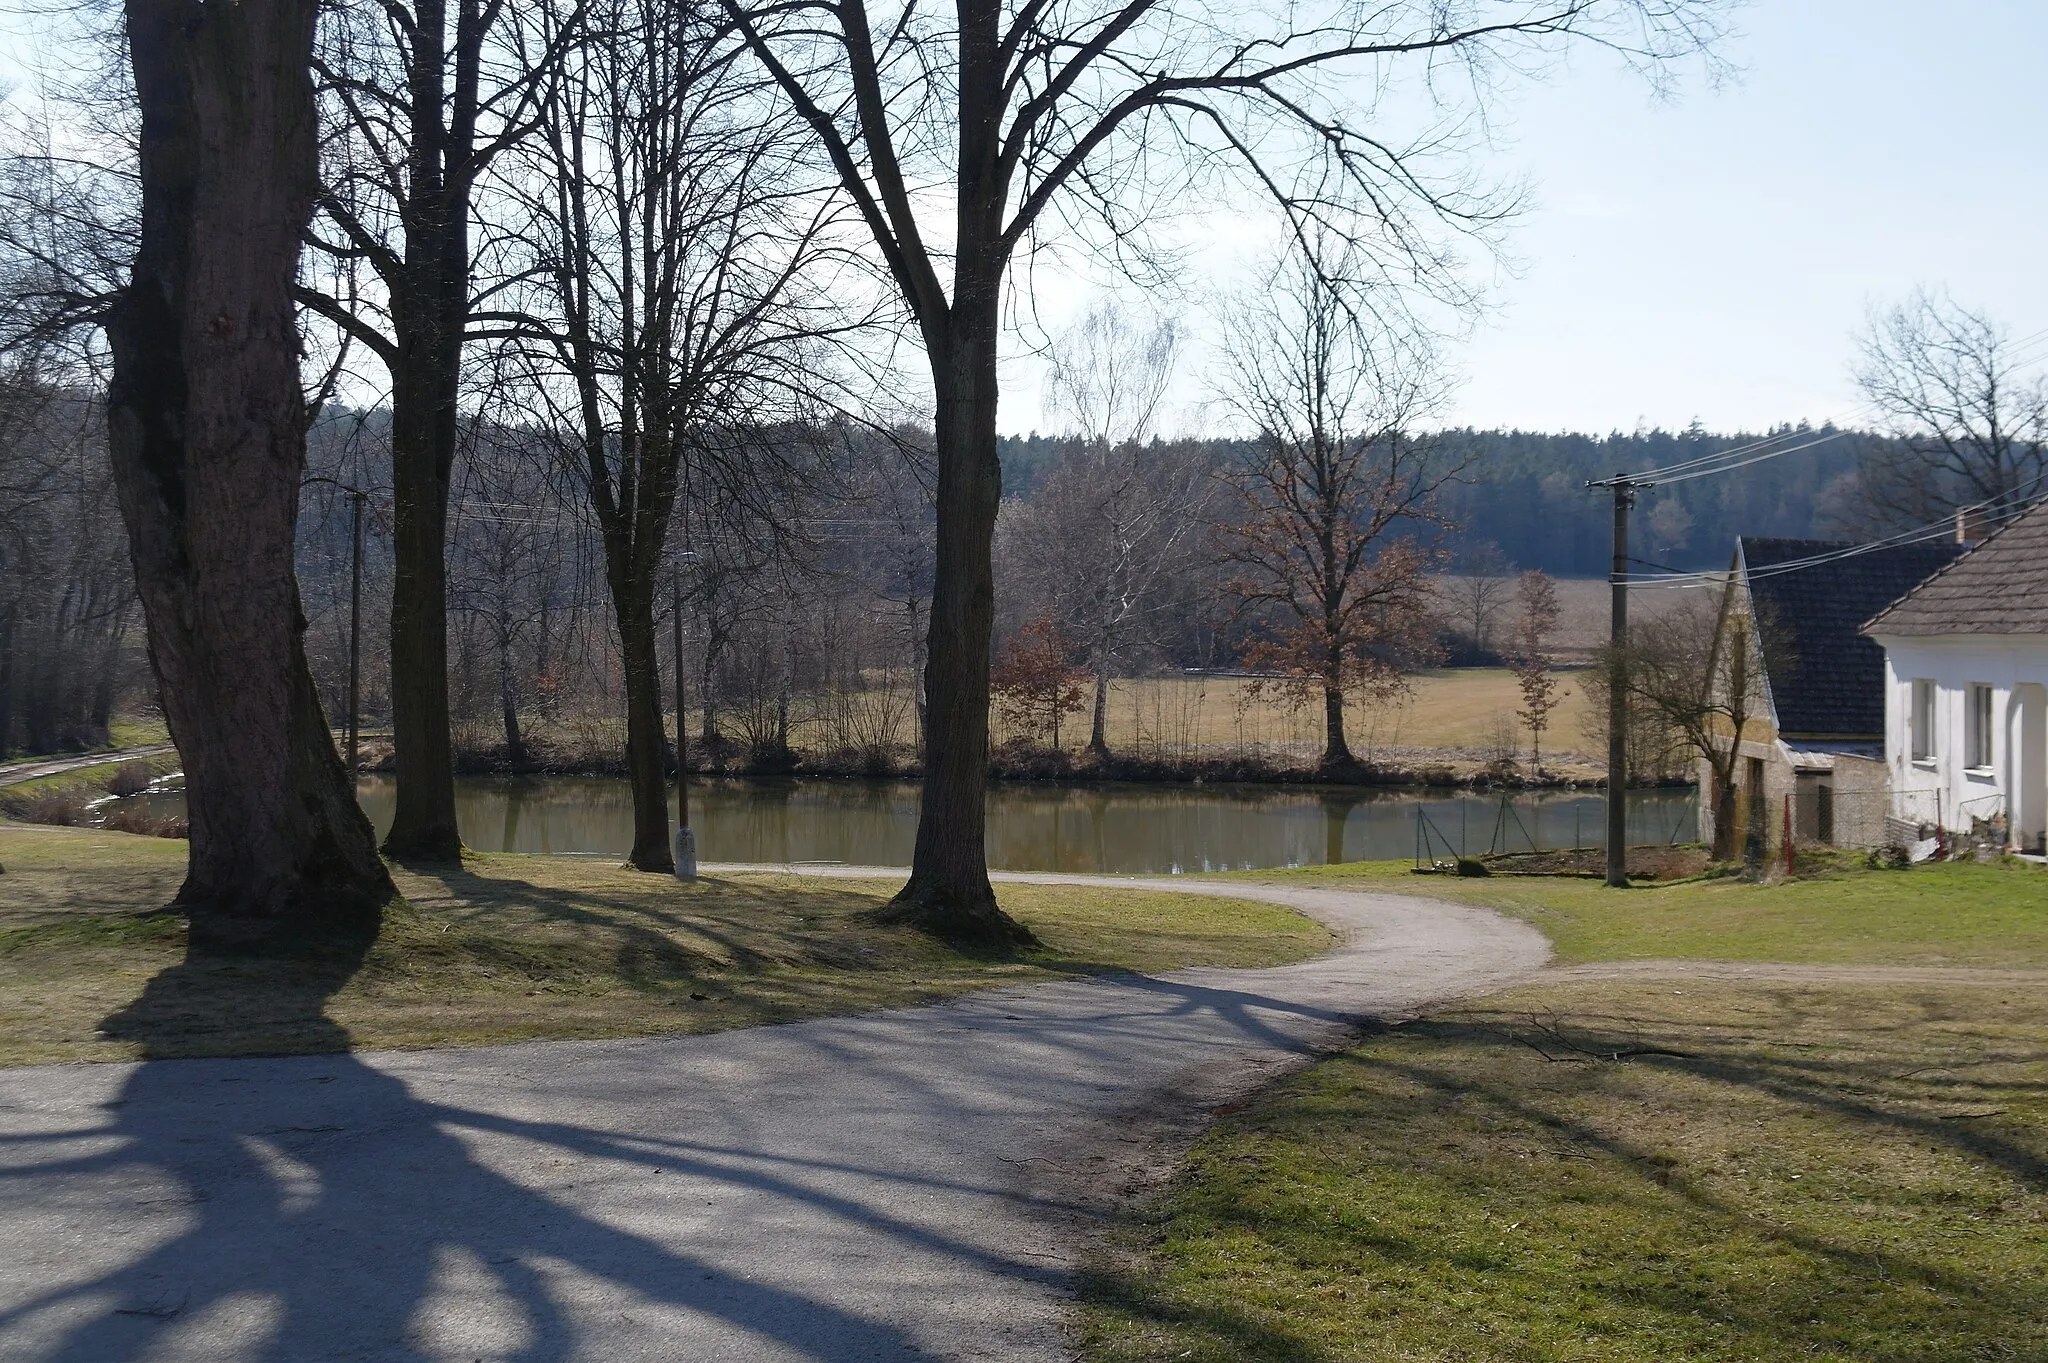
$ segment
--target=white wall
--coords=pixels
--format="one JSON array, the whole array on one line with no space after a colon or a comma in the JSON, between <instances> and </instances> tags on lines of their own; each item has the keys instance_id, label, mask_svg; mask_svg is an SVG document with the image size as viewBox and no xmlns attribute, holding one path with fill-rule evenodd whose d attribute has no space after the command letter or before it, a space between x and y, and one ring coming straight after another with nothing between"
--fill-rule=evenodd
<instances>
[{"instance_id":1,"label":"white wall","mask_svg":"<svg viewBox=\"0 0 2048 1363\"><path fill-rule=\"evenodd\" d=\"M2048 635L1970 635L1915 637L1877 636L1886 653L1886 755L1897 816L1927 823L1939 822L1950 830L1969 831L1972 817L1989 818L2005 813L2016 786L2024 791L2017 814L2017 835L2040 834L2042 814L2039 797L2045 760L2040 714L2044 693L2034 688L2048 682ZM1966 769L1969 686L1981 683L1992 687L1992 765L1982 770ZM1911 759L1912 682L1928 678L1936 683L1933 757L1926 762Z\"/></svg>"}]
</instances>

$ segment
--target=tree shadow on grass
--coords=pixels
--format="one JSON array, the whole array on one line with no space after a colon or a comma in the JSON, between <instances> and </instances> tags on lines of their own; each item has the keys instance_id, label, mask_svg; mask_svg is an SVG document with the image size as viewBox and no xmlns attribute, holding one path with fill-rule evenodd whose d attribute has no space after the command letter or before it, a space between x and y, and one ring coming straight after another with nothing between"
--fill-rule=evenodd
<instances>
[{"instance_id":1,"label":"tree shadow on grass","mask_svg":"<svg viewBox=\"0 0 2048 1363\"><path fill-rule=\"evenodd\" d=\"M1891 1150L1958 1154L2037 1196L2048 1191L2048 1165L2026 1125L2009 1132L1908 1107L1911 1096L1882 1053L1859 1065L1725 1037L1717 1027L1576 1016L1567 1020L1419 1021L1346 1053L1302 1097L1285 1096L1259 1119L1256 1137L1203 1181L1175 1234L1297 1268L1312 1283L1324 1272L1363 1276L1377 1294L1406 1276L1468 1303L1439 1345L1456 1353L1465 1318L1474 1322L1473 1357L1506 1357L1487 1332L1523 1326L1622 1345L1681 1356L1924 1358L2033 1355L2048 1295L2025 1267L1957 1249L1965 1208L1948 1181L1891 1194L1929 1205L1889 1227L1886 1194L1853 1192L1865 1161ZM1603 1118L1585 1113L1609 1077L1623 1082L1615 1101L1714 1108L1766 1099L1782 1121L1810 1115L1841 1125L1802 1138L1834 1140L1846 1185L1833 1214L1793 1197L1780 1204L1731 1191L1629 1126L1624 1105ZM1140 1262L1103 1271L1088 1293L1114 1319L1198 1342L1193 1357L1293 1360L1345 1356L1340 1345L1314 1345L1228 1300L1227 1284L1175 1287L1176 1252L1162 1266ZM1314 1189L1340 1188L1349 1176L1389 1190L1386 1203L1319 1204ZM1685 1089L1643 1099L1623 1076L1634 1066L1684 1076ZM1957 1085L1938 1102L2035 1093L2031 1081ZM2039 1048L2000 1045L1969 1063L2039 1065ZM1390 1340L1408 1339L1431 1319L1425 1306L1413 1322L1389 1318ZM1748 1150L1744 1163L1792 1161L1765 1148ZM1354 1152L1323 1153L1320 1143L1338 1131ZM1286 1272L1266 1287L1283 1294Z\"/></svg>"},{"instance_id":2,"label":"tree shadow on grass","mask_svg":"<svg viewBox=\"0 0 2048 1363\"><path fill-rule=\"evenodd\" d=\"M420 1100L398 1079L347 1054L349 1033L323 1013L327 1001L360 967L376 935L372 921L295 948L289 959L198 945L104 1024L109 1034L139 1043L149 1056L186 1053L195 1032L215 1023L275 1039L279 1049L336 1053L257 1062L149 1059L134 1068L111 1108L111 1123L86 1130L8 1137L7 1201L37 1217L46 1236L55 1217L74 1250L7 1294L15 1303L0 1313L0 1354L45 1363L117 1363L180 1348L211 1358L294 1363L330 1357L554 1360L607 1354L592 1321L651 1314L692 1317L734 1357L754 1351L821 1360L918 1358L917 1342L898 1327L761 1281L600 1220L480 1162L462 1136L492 1133L600 1159L649 1161L644 1151L599 1128L526 1121ZM819 1194L789 1182L779 1192L822 1206ZM243 983L223 1009L222 981Z\"/></svg>"}]
</instances>

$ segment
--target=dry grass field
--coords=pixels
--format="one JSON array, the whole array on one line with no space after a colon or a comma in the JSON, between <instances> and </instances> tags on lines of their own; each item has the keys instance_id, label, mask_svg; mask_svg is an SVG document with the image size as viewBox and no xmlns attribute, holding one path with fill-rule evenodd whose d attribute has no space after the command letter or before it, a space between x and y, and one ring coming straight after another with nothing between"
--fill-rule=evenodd
<instances>
[{"instance_id":1,"label":"dry grass field","mask_svg":"<svg viewBox=\"0 0 2048 1363\"><path fill-rule=\"evenodd\" d=\"M1113 751L1138 756L1204 756L1241 752L1313 758L1323 745L1320 707L1294 707L1272 693L1255 693L1252 680L1222 675L1118 679L1111 684L1107 737ZM1352 750L1366 760L1413 760L1421 750L1442 750L1448 758L1485 762L1503 745L1525 757L1529 737L1513 718L1521 702L1513 675L1501 667L1433 671L1415 676L1408 695L1385 706L1352 706L1347 719ZM1582 731L1589 707L1570 670L1562 674L1563 703L1553 715L1544 743L1545 757L1589 748ZM1061 730L1062 745L1078 751L1088 738L1085 715ZM1008 736L998 724L997 741Z\"/></svg>"}]
</instances>

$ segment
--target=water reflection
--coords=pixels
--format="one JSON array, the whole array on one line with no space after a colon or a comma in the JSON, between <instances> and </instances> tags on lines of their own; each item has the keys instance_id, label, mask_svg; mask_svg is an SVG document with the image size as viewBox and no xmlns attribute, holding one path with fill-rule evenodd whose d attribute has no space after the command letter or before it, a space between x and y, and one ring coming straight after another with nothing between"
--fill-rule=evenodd
<instances>
[{"instance_id":1,"label":"water reflection","mask_svg":"<svg viewBox=\"0 0 2048 1363\"><path fill-rule=\"evenodd\" d=\"M998 869L1128 873L1165 873L1289 866L1510 850L1604 845L1604 801L1598 793L1554 792L1515 795L1324 788L1010 785L990 790L989 863ZM710 779L692 786L692 810L701 858L709 861L907 865L914 841L919 789L913 782ZM631 797L624 780L584 777L464 779L458 782L458 813L464 841L480 851L625 855L631 846ZM1632 791L1629 820L1632 844L1691 839L1694 794L1689 790ZM390 777L368 777L359 786L363 805L381 834L391 817L396 788ZM158 813L182 813L181 795L163 791L131 800Z\"/></svg>"}]
</instances>

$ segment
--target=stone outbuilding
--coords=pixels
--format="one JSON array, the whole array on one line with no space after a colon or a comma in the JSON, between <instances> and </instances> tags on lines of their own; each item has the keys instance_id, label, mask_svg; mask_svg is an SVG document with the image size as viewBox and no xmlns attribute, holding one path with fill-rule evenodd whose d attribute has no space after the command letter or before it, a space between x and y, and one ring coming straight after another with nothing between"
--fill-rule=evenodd
<instances>
[{"instance_id":1,"label":"stone outbuilding","mask_svg":"<svg viewBox=\"0 0 2048 1363\"><path fill-rule=\"evenodd\" d=\"M1736 631L1744 631L1750 656L1760 659L1760 690L1738 744L1735 810L1751 855L1782 846L1785 813L1790 810L1796 840L1872 847L1886 840L1886 660L1879 645L1860 631L1865 622L1955 559L1962 546L1944 539L1854 552L1860 545L1828 541L1743 537L1738 540L1719 612L1716 653L1724 658ZM1700 839L1711 845L1714 831L1713 767L1700 759Z\"/></svg>"}]
</instances>

